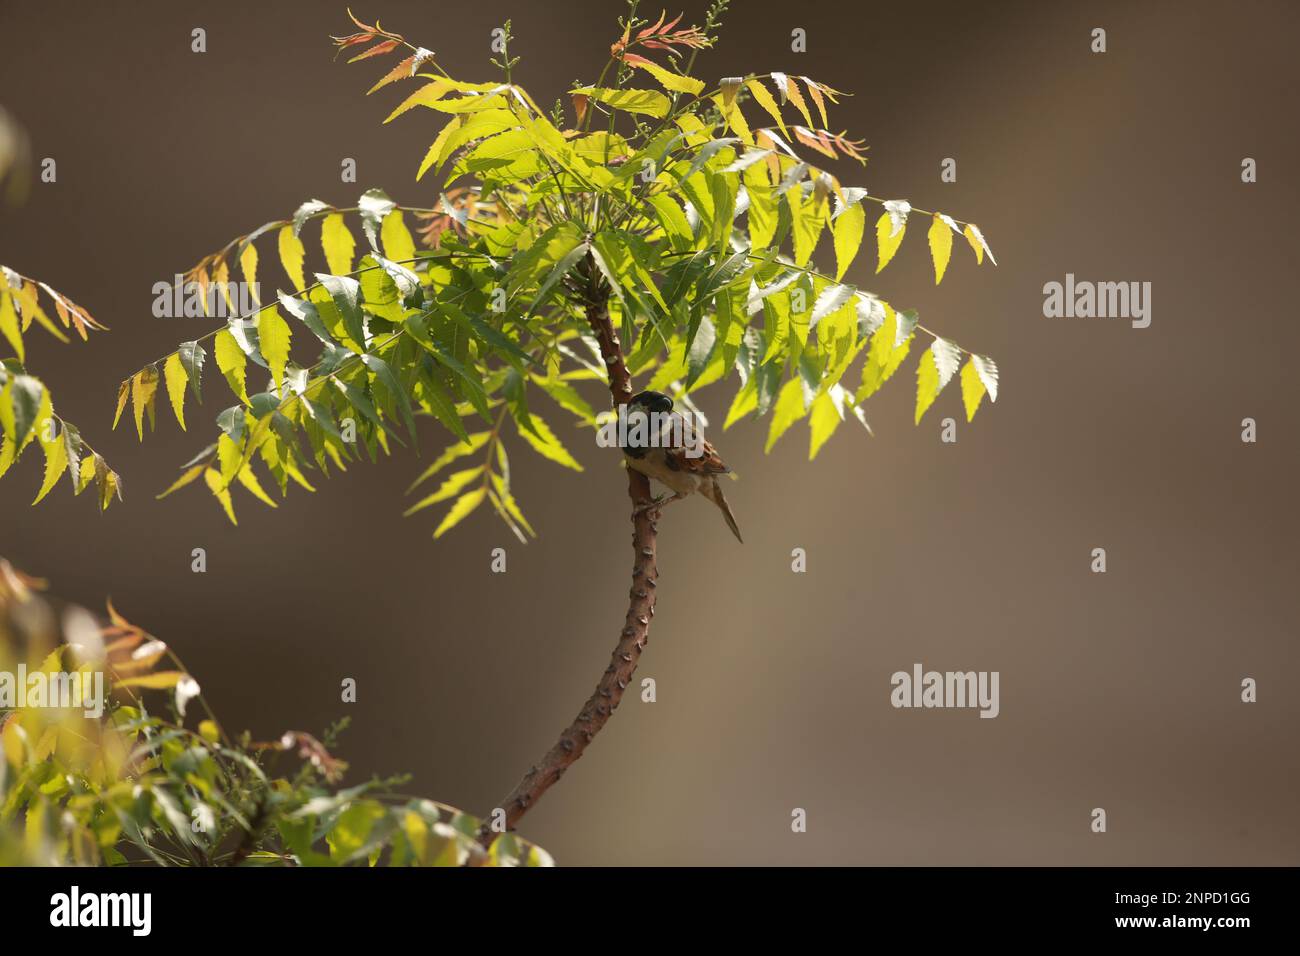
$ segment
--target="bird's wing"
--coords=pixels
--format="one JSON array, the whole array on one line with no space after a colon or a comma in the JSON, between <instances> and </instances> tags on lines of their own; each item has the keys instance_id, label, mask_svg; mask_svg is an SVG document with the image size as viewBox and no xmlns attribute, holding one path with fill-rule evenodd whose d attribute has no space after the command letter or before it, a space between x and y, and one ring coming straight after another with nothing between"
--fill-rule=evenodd
<instances>
[{"instance_id":1,"label":"bird's wing","mask_svg":"<svg viewBox=\"0 0 1300 956\"><path fill-rule=\"evenodd\" d=\"M707 475L728 474L730 470L709 441L703 439L702 448L696 448L696 455L692 456L689 449L685 447L665 448L665 463L671 469L701 476Z\"/></svg>"}]
</instances>

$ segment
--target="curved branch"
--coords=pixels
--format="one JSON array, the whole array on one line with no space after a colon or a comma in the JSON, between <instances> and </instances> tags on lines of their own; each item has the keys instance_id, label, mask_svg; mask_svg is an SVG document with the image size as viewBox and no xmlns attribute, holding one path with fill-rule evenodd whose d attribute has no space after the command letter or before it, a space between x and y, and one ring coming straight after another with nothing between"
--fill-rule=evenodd
<instances>
[{"instance_id":1,"label":"curved branch","mask_svg":"<svg viewBox=\"0 0 1300 956\"><path fill-rule=\"evenodd\" d=\"M610 662L592 695L549 751L527 773L498 807L504 811L506 830L513 829L516 823L583 753L617 707L630 683L648 638L649 624L655 613L657 577L656 553L658 509L642 509L651 501L648 478L628 468L628 494L633 503L633 541L634 557L628 611ZM594 278L589 278L590 297L585 312L597 339L608 374L613 405L624 405L632 396L631 380L607 308L608 292L595 289ZM487 848L500 833L492 828L490 816L479 830L478 839ZM597 275L593 264L588 260L589 277Z\"/></svg>"}]
</instances>

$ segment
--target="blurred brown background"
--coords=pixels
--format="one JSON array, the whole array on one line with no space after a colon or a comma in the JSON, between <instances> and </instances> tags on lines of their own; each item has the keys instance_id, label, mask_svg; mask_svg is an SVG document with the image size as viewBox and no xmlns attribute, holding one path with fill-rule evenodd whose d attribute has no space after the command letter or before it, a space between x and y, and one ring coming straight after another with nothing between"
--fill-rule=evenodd
<instances>
[{"instance_id":1,"label":"blurred brown background","mask_svg":"<svg viewBox=\"0 0 1300 956\"><path fill-rule=\"evenodd\" d=\"M657 704L630 697L581 762L525 819L523 829L565 863L1295 864L1299 861L1297 703L1295 297L1297 10L1291 3L876 4L737 0L718 50L699 59L703 77L784 69L854 92L831 117L872 146L867 168L840 167L846 181L980 223L1002 265L977 268L964 244L936 290L920 224L879 278L869 249L850 276L1000 364L1002 398L966 426L955 382L916 428L912 363L868 406L876 438L847 425L811 465L802 424L764 458L765 421L711 436L744 479L728 489L748 542L740 548L702 502L671 509L662 524L660 607L640 675L657 679ZM522 548L487 511L435 544L433 515L402 520L405 487L423 464L406 455L355 469L269 511L245 496L237 530L199 488L156 502L178 465L209 441L224 387L209 368L209 400L183 435L163 409L158 433L139 447L129 426L108 431L117 381L210 324L151 318L151 285L311 196L346 205L371 184L410 204L431 205L436 192L413 173L436 128L428 114L380 126L403 89L362 96L386 66L333 64L327 34L347 31L344 3L21 3L0 0L0 100L30 131L35 158L57 158L58 184L35 183L24 207L0 209L0 261L52 283L113 327L84 346L33 338L28 362L53 386L61 409L124 475L127 502L103 516L64 488L30 510L41 468L26 461L0 483L0 553L91 607L105 598L178 648L227 724L268 736L353 715L341 749L354 773L412 771L411 790L485 813L565 726L604 668L623 615L629 560L626 488L615 460L576 432L563 434L588 469L578 476L517 449L516 492L542 538ZM486 79L490 28L513 17L520 78L543 104L602 66L622 3L352 1L356 12L435 50L453 76ZM919 661L928 668L1001 671L1001 716L891 709L889 674ZM1153 323L1042 317L1042 285L1069 272L1084 280L1152 281ZM720 417L732 392L703 392L704 409ZM939 442L940 420L962 418L955 446ZM343 156L359 160L358 185L338 182ZM489 551L508 548L509 573L489 574ZM1259 703L1239 703L1242 677L1259 680ZM1089 573L1091 548L1108 549L1109 573ZM359 680L359 702L339 702L341 678ZM1259 420L1259 444L1239 441L1244 416ZM209 573L190 573L191 548L207 548ZM1091 808L1108 810L1109 833L1089 832ZM209 53L190 53L192 27L206 27ZM1259 183L1240 183L1244 156L1259 160ZM790 573L793 547L808 549L808 574ZM808 810L808 833L790 833L791 808ZM958 159L957 184L939 182L942 158ZM1095 26L1107 29L1109 53L1088 51ZM808 54L790 53L792 28L807 30Z\"/></svg>"}]
</instances>

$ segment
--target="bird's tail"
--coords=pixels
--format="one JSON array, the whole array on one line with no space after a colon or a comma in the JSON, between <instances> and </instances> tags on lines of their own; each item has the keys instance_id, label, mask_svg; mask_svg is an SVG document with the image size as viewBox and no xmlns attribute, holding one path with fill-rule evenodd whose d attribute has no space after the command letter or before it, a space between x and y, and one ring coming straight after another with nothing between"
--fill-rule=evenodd
<instances>
[{"instance_id":1,"label":"bird's tail","mask_svg":"<svg viewBox=\"0 0 1300 956\"><path fill-rule=\"evenodd\" d=\"M704 485L704 493L721 511L728 526L739 542L744 543L735 518L723 493L720 485L716 478Z\"/></svg>"}]
</instances>

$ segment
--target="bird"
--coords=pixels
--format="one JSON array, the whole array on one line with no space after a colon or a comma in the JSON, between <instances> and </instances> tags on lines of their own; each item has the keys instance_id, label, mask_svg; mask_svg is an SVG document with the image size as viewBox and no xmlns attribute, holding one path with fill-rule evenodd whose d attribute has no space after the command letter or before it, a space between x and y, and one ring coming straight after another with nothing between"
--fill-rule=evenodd
<instances>
[{"instance_id":1,"label":"bird","mask_svg":"<svg viewBox=\"0 0 1300 956\"><path fill-rule=\"evenodd\" d=\"M642 391L628 402L626 415L627 427L621 446L628 466L647 477L658 481L672 491L672 496L661 496L638 508L638 513L683 499L697 492L710 501L719 509L733 534L743 545L743 540L735 518L718 482L719 475L735 476L713 447L694 426L688 425L680 414L673 412L674 402L668 395L655 391ZM698 441L684 443L683 437L692 433ZM646 419L646 424L638 425L635 420L638 414ZM647 437L634 439L633 432L639 431Z\"/></svg>"}]
</instances>

